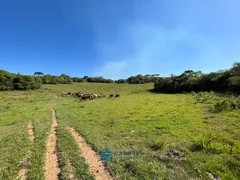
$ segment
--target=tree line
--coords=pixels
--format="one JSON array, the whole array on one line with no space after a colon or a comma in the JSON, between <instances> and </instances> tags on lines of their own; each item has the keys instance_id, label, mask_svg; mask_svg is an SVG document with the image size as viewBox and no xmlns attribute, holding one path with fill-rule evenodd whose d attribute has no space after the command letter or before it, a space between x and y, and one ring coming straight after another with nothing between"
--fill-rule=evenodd
<instances>
[{"instance_id":1,"label":"tree line","mask_svg":"<svg viewBox=\"0 0 240 180\"><path fill-rule=\"evenodd\" d=\"M194 92L205 91L220 91L225 92L230 91L238 93L240 93L240 63L234 63L232 67L229 69L223 71L213 72L206 74L201 73L200 71L196 71L188 70L184 72L180 75L178 76L172 75L169 77L159 77L154 84L154 90L157 91L171 93L178 93L196 91Z\"/></svg>"},{"instance_id":2,"label":"tree line","mask_svg":"<svg viewBox=\"0 0 240 180\"><path fill-rule=\"evenodd\" d=\"M18 74L14 74L4 70L0 70L0 90L27 90L36 89L40 88L42 84L71 84L74 82L88 82L109 83L114 83L115 81L110 79L106 79L100 76L101 77L92 77L84 76L83 78L77 77L71 77L65 74L59 75L61 76L49 75L51 74L44 75L44 73L40 72L36 72L35 71L34 76L27 75L23 75L19 73Z\"/></svg>"},{"instance_id":3,"label":"tree line","mask_svg":"<svg viewBox=\"0 0 240 180\"><path fill-rule=\"evenodd\" d=\"M96 82L99 83L114 83L115 81L111 79L106 79L101 76L97 77L91 77L85 76L83 79L87 82L92 82L92 83Z\"/></svg>"},{"instance_id":4,"label":"tree line","mask_svg":"<svg viewBox=\"0 0 240 180\"><path fill-rule=\"evenodd\" d=\"M61 76L57 76L46 74L48 75L44 75L40 77L42 79L42 83L45 84L72 84L73 82L72 78L69 76L65 74L59 75Z\"/></svg>"},{"instance_id":5,"label":"tree line","mask_svg":"<svg viewBox=\"0 0 240 180\"><path fill-rule=\"evenodd\" d=\"M71 77L65 74L59 75L61 76L48 75L44 75L44 74L40 72L36 72L34 75L34 76L27 75L23 75L19 73L18 74L14 74L4 70L0 70L0 90L31 90L38 89L40 88L42 84L69 84L73 83L73 81Z\"/></svg>"},{"instance_id":6,"label":"tree line","mask_svg":"<svg viewBox=\"0 0 240 180\"><path fill-rule=\"evenodd\" d=\"M141 75L141 74L124 79L114 80L110 79L106 79L100 76L98 77L92 77L84 76L83 78L77 77L71 77L65 74L58 76L51 75L49 74L45 75L41 72L35 72L34 76L30 76L19 74L14 74L0 69L0 90L22 90L37 89L41 87L41 84L70 84L74 82L107 83L120 83L139 84L150 83L154 82L154 90L157 91L172 93L190 92L193 91L197 92L200 91L231 91L235 92L240 93L240 63L234 63L230 69L222 71L207 73L209 74L203 74L202 72L189 70L185 71L180 75L172 75L168 77L162 77L158 74L148 75Z\"/></svg>"},{"instance_id":7,"label":"tree line","mask_svg":"<svg viewBox=\"0 0 240 180\"><path fill-rule=\"evenodd\" d=\"M154 82L157 80L160 75L159 74L147 75L143 75L139 74L139 75L128 77L130 78L125 79L121 79L114 81L117 83L122 83L137 84L142 84Z\"/></svg>"}]
</instances>

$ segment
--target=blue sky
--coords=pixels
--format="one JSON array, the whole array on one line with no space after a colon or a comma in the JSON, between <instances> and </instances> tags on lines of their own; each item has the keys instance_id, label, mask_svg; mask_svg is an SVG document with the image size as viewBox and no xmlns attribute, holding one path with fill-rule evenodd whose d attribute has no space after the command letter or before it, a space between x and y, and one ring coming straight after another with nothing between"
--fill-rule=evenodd
<instances>
[{"instance_id":1,"label":"blue sky","mask_svg":"<svg viewBox=\"0 0 240 180\"><path fill-rule=\"evenodd\" d=\"M189 69L205 72L215 71L229 68L235 62L239 62L240 50L240 13L239 9L240 4L239 0L112 0L6 0L0 0L0 69L4 69L15 73L32 74L36 71L58 75L65 73L71 76L101 76L114 79L123 78L138 74L158 74L166 76L172 73L179 74Z\"/></svg>"}]
</instances>

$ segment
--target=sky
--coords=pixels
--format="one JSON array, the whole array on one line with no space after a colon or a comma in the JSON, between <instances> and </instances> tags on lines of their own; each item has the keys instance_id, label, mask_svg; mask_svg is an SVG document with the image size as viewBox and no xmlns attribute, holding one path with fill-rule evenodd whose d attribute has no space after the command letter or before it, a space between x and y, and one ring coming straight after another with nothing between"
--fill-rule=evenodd
<instances>
[{"instance_id":1,"label":"sky","mask_svg":"<svg viewBox=\"0 0 240 180\"><path fill-rule=\"evenodd\" d=\"M5 0L0 0L0 68L11 72L31 75L38 71L48 74L60 75L64 73L73 77L94 76L102 76L106 78L118 79L140 74L159 74L164 77L173 74L177 75L187 70L199 70L206 73L230 68L234 62L239 62L240 56L240 0L234 0L110 0Z\"/></svg>"}]
</instances>

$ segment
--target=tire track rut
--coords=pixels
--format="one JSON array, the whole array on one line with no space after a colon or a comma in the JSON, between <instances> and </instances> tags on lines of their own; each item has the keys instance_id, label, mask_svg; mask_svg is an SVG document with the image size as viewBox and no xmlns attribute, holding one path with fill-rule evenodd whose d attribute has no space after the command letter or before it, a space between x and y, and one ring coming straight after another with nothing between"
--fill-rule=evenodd
<instances>
[{"instance_id":1,"label":"tire track rut","mask_svg":"<svg viewBox=\"0 0 240 180\"><path fill-rule=\"evenodd\" d=\"M24 180L28 179L27 178L27 174L29 163L30 158L31 154L31 150L34 142L35 137L34 134L32 122L30 122L27 127L28 129L28 134L31 145L31 147L27 154L27 155L24 160L22 160L19 164L19 165L21 168L19 172L18 171L17 179Z\"/></svg>"},{"instance_id":2,"label":"tire track rut","mask_svg":"<svg viewBox=\"0 0 240 180\"><path fill-rule=\"evenodd\" d=\"M58 180L60 171L58 159L56 143L57 139L56 133L56 129L58 125L56 117L56 113L53 107L52 110L52 124L50 133L47 140L47 149L45 159L45 180Z\"/></svg>"},{"instance_id":3,"label":"tire track rut","mask_svg":"<svg viewBox=\"0 0 240 180\"><path fill-rule=\"evenodd\" d=\"M73 128L68 127L67 129L71 134L74 138L79 147L81 154L84 158L89 166L89 169L91 173L95 176L96 180L114 180L114 178L113 178L105 167L103 163L100 159L99 155L94 151L92 149L90 145L86 143L85 139L78 134Z\"/></svg>"}]
</instances>

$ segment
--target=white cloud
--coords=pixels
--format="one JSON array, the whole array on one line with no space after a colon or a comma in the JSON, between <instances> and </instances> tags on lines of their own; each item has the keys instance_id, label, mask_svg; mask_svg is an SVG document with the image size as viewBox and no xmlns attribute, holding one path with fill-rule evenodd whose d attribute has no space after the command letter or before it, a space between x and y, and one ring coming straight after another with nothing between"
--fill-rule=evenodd
<instances>
[{"instance_id":1,"label":"white cloud","mask_svg":"<svg viewBox=\"0 0 240 180\"><path fill-rule=\"evenodd\" d=\"M184 56L183 53L189 52L188 57L194 56L199 53L195 49L200 49L204 47L195 47L193 41L197 41L202 46L204 38L191 34L182 27L177 27L173 29L167 29L160 26L149 24L142 24L133 24L122 27L122 30L117 41L106 43L102 43L101 39L97 43L97 48L98 54L100 59L105 61L95 72L96 75L100 75L109 78L125 78L131 75L142 74L166 73L170 74L177 66L182 64L181 60ZM111 59L110 61L106 61L106 59ZM188 59L184 59L186 63ZM188 61L188 65L192 62Z\"/></svg>"},{"instance_id":2,"label":"white cloud","mask_svg":"<svg viewBox=\"0 0 240 180\"><path fill-rule=\"evenodd\" d=\"M233 62L228 60L230 57L225 54L224 47L213 41L211 41L211 37L207 37L201 34L191 32L182 26L178 26L172 29L168 29L154 24L139 23L137 24L125 25L121 27L121 34L118 34L118 41L101 43L99 40L97 47L99 58L106 63L99 66L97 71L94 71L96 75L115 79L122 78L126 78L132 75L143 74L153 74L157 73L161 75L166 76L172 73L179 74L188 69L199 70L204 72L208 72L230 67ZM110 61L106 61L106 59L111 59Z\"/></svg>"},{"instance_id":3,"label":"white cloud","mask_svg":"<svg viewBox=\"0 0 240 180\"><path fill-rule=\"evenodd\" d=\"M123 71L124 72L127 65L127 62L125 61L118 61L116 62L106 62L106 64L102 67L101 68L98 72L96 69L96 74L98 74L104 77L107 77L113 79L118 79L123 75Z\"/></svg>"},{"instance_id":4,"label":"white cloud","mask_svg":"<svg viewBox=\"0 0 240 180\"><path fill-rule=\"evenodd\" d=\"M165 76L172 73L178 74L188 69L199 70L207 72L225 68L230 66L239 55L239 25L236 18L238 14L236 3L237 0L233 0L227 5L219 3L215 0L209 2L206 0L195 2L187 0L177 2L155 0L147 1L131 1L131 3L122 4L122 0L116 1L107 0L104 4L95 2L94 7L90 1L86 1L87 6L86 11L86 18L82 14L84 10L80 8L72 13L72 7L78 6L79 1L76 1L66 13L71 21L77 21L83 17L92 26L93 32L92 37L94 44L94 53L96 67L91 74L95 76L102 76L115 79L128 77L132 75L141 74L160 74Z\"/></svg>"}]
</instances>

